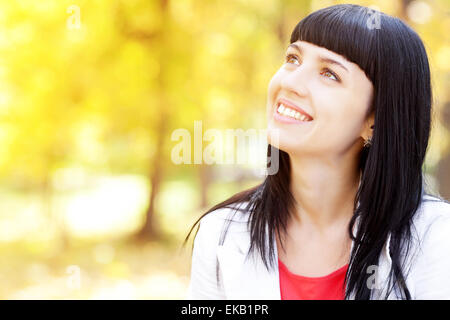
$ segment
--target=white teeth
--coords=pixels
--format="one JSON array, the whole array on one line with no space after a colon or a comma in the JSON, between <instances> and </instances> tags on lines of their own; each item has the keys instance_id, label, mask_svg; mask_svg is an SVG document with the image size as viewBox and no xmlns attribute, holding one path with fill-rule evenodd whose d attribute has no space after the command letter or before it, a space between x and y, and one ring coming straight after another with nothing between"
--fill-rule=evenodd
<instances>
[{"instance_id":1,"label":"white teeth","mask_svg":"<svg viewBox=\"0 0 450 320\"><path fill-rule=\"evenodd\" d=\"M278 113L282 114L282 115L294 118L301 121L307 121L308 118L304 115L295 110L289 108L284 106L283 104L280 104L278 108L277 109Z\"/></svg>"}]
</instances>

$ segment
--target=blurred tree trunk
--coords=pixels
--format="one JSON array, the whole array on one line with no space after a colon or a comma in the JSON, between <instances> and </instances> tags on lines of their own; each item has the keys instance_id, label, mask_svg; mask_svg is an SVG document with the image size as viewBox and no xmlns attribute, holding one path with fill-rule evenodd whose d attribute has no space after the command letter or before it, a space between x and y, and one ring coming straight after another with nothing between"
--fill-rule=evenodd
<instances>
[{"instance_id":1,"label":"blurred tree trunk","mask_svg":"<svg viewBox=\"0 0 450 320\"><path fill-rule=\"evenodd\" d=\"M163 176L163 167L164 153L163 155L164 138L166 134L166 125L163 117L160 117L157 129L157 142L155 156L151 165L152 169L150 176L150 182L151 186L150 191L148 205L145 215L145 222L137 234L138 238L145 240L161 240L161 235L155 219L155 205L154 205L156 196L160 190L160 188Z\"/></svg>"},{"instance_id":2,"label":"blurred tree trunk","mask_svg":"<svg viewBox=\"0 0 450 320\"><path fill-rule=\"evenodd\" d=\"M159 95L158 117L156 127L156 145L153 162L150 164L153 169L151 172L150 181L151 186L148 205L145 215L145 221L142 227L137 233L137 237L142 240L161 240L162 236L160 229L157 225L155 214L155 197L159 193L164 174L164 168L163 163L165 158L164 149L165 138L167 135L167 126L170 103L167 98L166 93L168 92L166 79L168 79L167 70L165 66L165 55L164 51L168 47L165 42L169 39L168 30L169 18L168 5L169 0L160 0L160 14L162 18L161 27L155 36L155 40L147 42L148 49L151 53L155 48L160 48L158 60L160 66L158 78L157 94Z\"/></svg>"},{"instance_id":3,"label":"blurred tree trunk","mask_svg":"<svg viewBox=\"0 0 450 320\"><path fill-rule=\"evenodd\" d=\"M155 199L160 190L161 184L164 177L164 162L166 158L164 149L167 133L170 108L170 102L167 95L169 89L167 88L169 76L165 58L168 49L167 41L170 41L169 36L169 31L170 19L168 9L169 0L159 0L160 14L162 18L160 28L154 32L149 32L146 30L133 30L127 26L127 19L122 17L119 8L118 13L123 33L129 38L133 38L143 43L152 55L157 55L157 59L160 67L158 76L156 94L158 98L157 113L157 118L154 123L155 129L156 141L155 152L150 164L149 176L150 184L150 192L148 202L148 206L145 213L145 220L140 230L136 233L137 239L146 241L150 240L154 241L161 240L162 234L155 218Z\"/></svg>"}]
</instances>

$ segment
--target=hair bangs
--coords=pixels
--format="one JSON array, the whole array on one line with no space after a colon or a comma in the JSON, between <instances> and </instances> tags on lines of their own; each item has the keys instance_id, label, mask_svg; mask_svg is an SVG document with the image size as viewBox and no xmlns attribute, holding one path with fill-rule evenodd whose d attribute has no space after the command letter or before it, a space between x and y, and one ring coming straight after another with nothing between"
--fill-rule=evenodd
<instances>
[{"instance_id":1,"label":"hair bangs","mask_svg":"<svg viewBox=\"0 0 450 320\"><path fill-rule=\"evenodd\" d=\"M381 13L377 11L371 11L364 7L349 4L347 5L337 5L321 9L310 14L298 23L291 34L290 43L298 41L305 41L327 49L343 56L349 61L358 65L365 73L369 80L374 84L376 77L375 75L377 59L377 28L371 28L372 19L379 17L381 19Z\"/></svg>"}]
</instances>

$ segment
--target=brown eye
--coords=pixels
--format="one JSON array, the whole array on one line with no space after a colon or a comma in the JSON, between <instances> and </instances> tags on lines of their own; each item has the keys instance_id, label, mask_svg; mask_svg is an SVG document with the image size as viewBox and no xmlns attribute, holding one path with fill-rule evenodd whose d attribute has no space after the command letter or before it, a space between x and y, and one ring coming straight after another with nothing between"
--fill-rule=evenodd
<instances>
[{"instance_id":1,"label":"brown eye","mask_svg":"<svg viewBox=\"0 0 450 320\"><path fill-rule=\"evenodd\" d=\"M326 71L321 74L328 74L332 76L333 78L326 76L328 78L332 80L340 82L339 81L341 80L337 77L338 76L331 71L332 70L326 69L324 70Z\"/></svg>"},{"instance_id":2,"label":"brown eye","mask_svg":"<svg viewBox=\"0 0 450 320\"><path fill-rule=\"evenodd\" d=\"M296 60L298 62L297 56L296 56L292 54L288 54L286 57L285 61L287 62L285 63L293 63L291 62L293 59Z\"/></svg>"}]
</instances>

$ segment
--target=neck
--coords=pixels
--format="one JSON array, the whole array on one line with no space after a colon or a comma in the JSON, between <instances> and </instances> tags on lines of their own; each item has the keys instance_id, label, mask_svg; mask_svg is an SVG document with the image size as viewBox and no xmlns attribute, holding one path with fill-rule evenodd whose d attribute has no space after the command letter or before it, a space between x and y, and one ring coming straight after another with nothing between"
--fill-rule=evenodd
<instances>
[{"instance_id":1,"label":"neck","mask_svg":"<svg viewBox=\"0 0 450 320\"><path fill-rule=\"evenodd\" d=\"M353 155L348 154L343 156L320 158L313 156L290 156L291 172L291 180L290 189L294 198L296 203L293 218L295 222L324 234L331 228L347 225L353 214L354 199L359 186L360 178L360 172L358 166L359 159Z\"/></svg>"}]
</instances>

